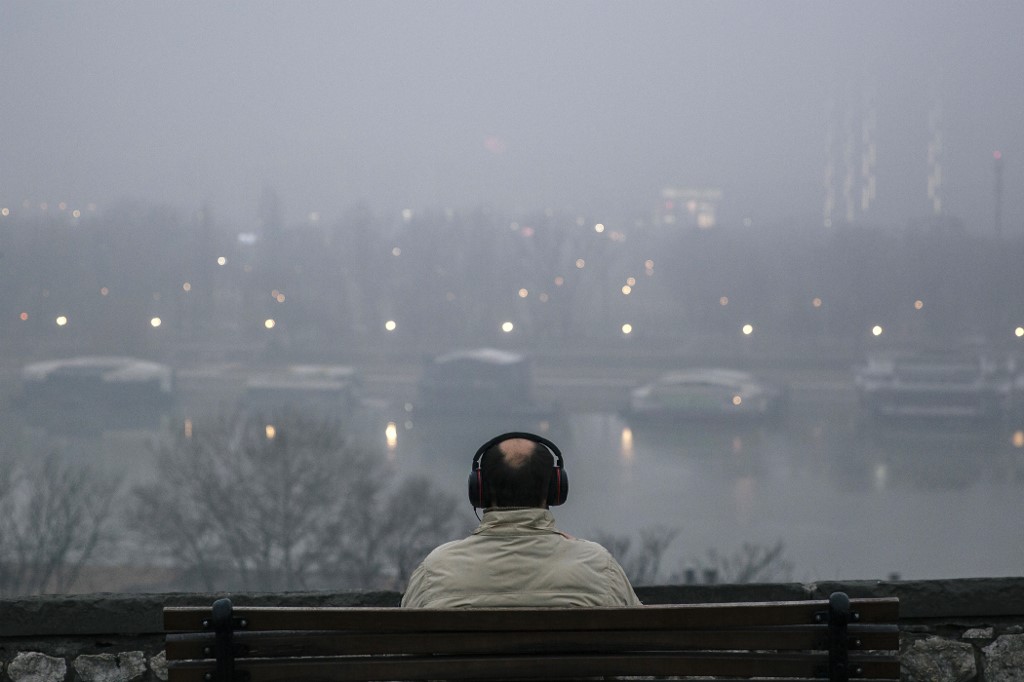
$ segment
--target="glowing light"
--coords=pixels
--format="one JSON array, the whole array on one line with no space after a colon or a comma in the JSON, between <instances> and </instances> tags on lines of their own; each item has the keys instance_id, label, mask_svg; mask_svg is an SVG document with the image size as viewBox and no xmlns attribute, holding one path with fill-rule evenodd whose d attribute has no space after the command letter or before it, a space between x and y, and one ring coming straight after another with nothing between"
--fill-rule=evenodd
<instances>
[{"instance_id":1,"label":"glowing light","mask_svg":"<svg viewBox=\"0 0 1024 682\"><path fill-rule=\"evenodd\" d=\"M514 328L514 324L510 321L502 322L501 328L503 332L508 333L512 332Z\"/></svg>"},{"instance_id":2,"label":"glowing light","mask_svg":"<svg viewBox=\"0 0 1024 682\"><path fill-rule=\"evenodd\" d=\"M75 218L80 218L81 216L81 211L78 209L76 209L72 211L72 216Z\"/></svg>"},{"instance_id":3,"label":"glowing light","mask_svg":"<svg viewBox=\"0 0 1024 682\"><path fill-rule=\"evenodd\" d=\"M877 337L883 334L884 330L882 326L876 324L871 331L872 335Z\"/></svg>"},{"instance_id":4,"label":"glowing light","mask_svg":"<svg viewBox=\"0 0 1024 682\"><path fill-rule=\"evenodd\" d=\"M154 317L150 319L150 324L153 328L157 328L161 326L162 322L161 318L159 317Z\"/></svg>"},{"instance_id":5,"label":"glowing light","mask_svg":"<svg viewBox=\"0 0 1024 682\"><path fill-rule=\"evenodd\" d=\"M276 427L269 424L265 426L265 435L268 440L273 440L276 436L277 432L276 431Z\"/></svg>"},{"instance_id":6,"label":"glowing light","mask_svg":"<svg viewBox=\"0 0 1024 682\"><path fill-rule=\"evenodd\" d=\"M1024 327L1023 327L1018 326L1015 330L1015 336L1019 338L1024 337Z\"/></svg>"},{"instance_id":7,"label":"glowing light","mask_svg":"<svg viewBox=\"0 0 1024 682\"><path fill-rule=\"evenodd\" d=\"M21 312L19 316L19 319L23 321L27 321L29 317L28 313L26 312Z\"/></svg>"},{"instance_id":8,"label":"glowing light","mask_svg":"<svg viewBox=\"0 0 1024 682\"><path fill-rule=\"evenodd\" d=\"M264 325L267 330L272 329L276 326L276 322L273 318L269 318L264 321Z\"/></svg>"},{"instance_id":9,"label":"glowing light","mask_svg":"<svg viewBox=\"0 0 1024 682\"><path fill-rule=\"evenodd\" d=\"M719 300L720 306L727 306L729 302L729 298L726 296L722 296Z\"/></svg>"},{"instance_id":10,"label":"glowing light","mask_svg":"<svg viewBox=\"0 0 1024 682\"><path fill-rule=\"evenodd\" d=\"M626 281L626 284L630 286L635 286L636 282L636 281L635 277L628 277Z\"/></svg>"},{"instance_id":11,"label":"glowing light","mask_svg":"<svg viewBox=\"0 0 1024 682\"><path fill-rule=\"evenodd\" d=\"M390 332L395 330L398 326L394 320L387 320L384 325L386 331Z\"/></svg>"},{"instance_id":12,"label":"glowing light","mask_svg":"<svg viewBox=\"0 0 1024 682\"><path fill-rule=\"evenodd\" d=\"M632 289L629 285L624 285L621 289L622 294L627 296L631 293Z\"/></svg>"},{"instance_id":13,"label":"glowing light","mask_svg":"<svg viewBox=\"0 0 1024 682\"><path fill-rule=\"evenodd\" d=\"M577 269L583 269L585 266L585 260L582 258L580 258L575 261L575 265Z\"/></svg>"},{"instance_id":14,"label":"glowing light","mask_svg":"<svg viewBox=\"0 0 1024 682\"><path fill-rule=\"evenodd\" d=\"M742 397L739 395L734 395L731 402L735 406L740 406L742 403Z\"/></svg>"},{"instance_id":15,"label":"glowing light","mask_svg":"<svg viewBox=\"0 0 1024 682\"><path fill-rule=\"evenodd\" d=\"M398 257L400 256L402 252L400 247L394 247L391 252L393 256Z\"/></svg>"},{"instance_id":16,"label":"glowing light","mask_svg":"<svg viewBox=\"0 0 1024 682\"><path fill-rule=\"evenodd\" d=\"M10 214L9 208L5 207L1 209L0 210L0 215L4 216L5 217L9 216Z\"/></svg>"},{"instance_id":17,"label":"glowing light","mask_svg":"<svg viewBox=\"0 0 1024 682\"><path fill-rule=\"evenodd\" d=\"M392 421L387 423L385 430L385 436L387 448L390 450L394 450L397 446L397 436L398 432L396 423Z\"/></svg>"},{"instance_id":18,"label":"glowing light","mask_svg":"<svg viewBox=\"0 0 1024 682\"><path fill-rule=\"evenodd\" d=\"M100 290L101 296L105 296L104 297L109 295L109 289L106 287L102 287Z\"/></svg>"},{"instance_id":19,"label":"glowing light","mask_svg":"<svg viewBox=\"0 0 1024 682\"><path fill-rule=\"evenodd\" d=\"M528 290L525 288L521 288L518 292L518 296L521 298L527 298L529 294Z\"/></svg>"},{"instance_id":20,"label":"glowing light","mask_svg":"<svg viewBox=\"0 0 1024 682\"><path fill-rule=\"evenodd\" d=\"M751 335L754 329L752 325L750 324L744 324L742 328L742 333L745 335Z\"/></svg>"},{"instance_id":21,"label":"glowing light","mask_svg":"<svg viewBox=\"0 0 1024 682\"><path fill-rule=\"evenodd\" d=\"M594 228L595 232L599 233L599 234L604 232L605 231L605 227L603 224L599 223L594 226Z\"/></svg>"},{"instance_id":22,"label":"glowing light","mask_svg":"<svg viewBox=\"0 0 1024 682\"><path fill-rule=\"evenodd\" d=\"M820 308L822 305L822 301L821 299L816 297L812 301L812 306L816 308Z\"/></svg>"},{"instance_id":23,"label":"glowing light","mask_svg":"<svg viewBox=\"0 0 1024 682\"><path fill-rule=\"evenodd\" d=\"M631 334L633 330L633 326L629 323L624 323L621 328L622 333L627 336Z\"/></svg>"},{"instance_id":24,"label":"glowing light","mask_svg":"<svg viewBox=\"0 0 1024 682\"><path fill-rule=\"evenodd\" d=\"M1012 445L1016 448L1024 448L1024 431L1020 430L1016 430L1012 436Z\"/></svg>"},{"instance_id":25,"label":"glowing light","mask_svg":"<svg viewBox=\"0 0 1024 682\"><path fill-rule=\"evenodd\" d=\"M620 448L623 459L628 460L632 460L634 456L633 437L633 433L631 427L625 426L622 430L620 438Z\"/></svg>"},{"instance_id":26,"label":"glowing light","mask_svg":"<svg viewBox=\"0 0 1024 682\"><path fill-rule=\"evenodd\" d=\"M918 299L919 300L915 300L914 305L915 310L920 310L922 309L924 304L922 300Z\"/></svg>"},{"instance_id":27,"label":"glowing light","mask_svg":"<svg viewBox=\"0 0 1024 682\"><path fill-rule=\"evenodd\" d=\"M56 324L61 327L68 325L68 318L63 315L56 317L55 322Z\"/></svg>"},{"instance_id":28,"label":"glowing light","mask_svg":"<svg viewBox=\"0 0 1024 682\"><path fill-rule=\"evenodd\" d=\"M226 265L227 261L226 257L223 256L219 256L216 261L218 265L222 266Z\"/></svg>"},{"instance_id":29,"label":"glowing light","mask_svg":"<svg viewBox=\"0 0 1024 682\"><path fill-rule=\"evenodd\" d=\"M184 282L182 286L182 289L186 292L190 292L192 288L192 285L188 282Z\"/></svg>"},{"instance_id":30,"label":"glowing light","mask_svg":"<svg viewBox=\"0 0 1024 682\"><path fill-rule=\"evenodd\" d=\"M193 435L193 423L191 419L186 418L184 421L184 435L187 439L191 439Z\"/></svg>"},{"instance_id":31,"label":"glowing light","mask_svg":"<svg viewBox=\"0 0 1024 682\"><path fill-rule=\"evenodd\" d=\"M286 299L285 295L282 293L278 293L276 297L275 297L277 302L280 303L284 303Z\"/></svg>"}]
</instances>

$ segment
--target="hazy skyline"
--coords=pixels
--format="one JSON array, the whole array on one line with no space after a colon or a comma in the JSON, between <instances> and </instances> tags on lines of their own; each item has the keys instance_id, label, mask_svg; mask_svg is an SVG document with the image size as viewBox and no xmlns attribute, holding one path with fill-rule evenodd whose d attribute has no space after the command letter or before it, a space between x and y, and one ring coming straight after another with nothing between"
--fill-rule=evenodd
<instances>
[{"instance_id":1,"label":"hazy skyline","mask_svg":"<svg viewBox=\"0 0 1024 682\"><path fill-rule=\"evenodd\" d=\"M993 226L993 150L1005 157L1003 229L1019 230L1024 223L1024 82L1022 78L1024 5L1017 2L557 2L136 2L0 2L0 205L18 210L24 201L81 208L132 199L191 208L208 202L226 223L255 222L260 195L267 186L278 192L288 223L316 212L329 221L360 200L377 209L492 206L510 211L552 207L615 219L652 211L664 186L721 187L723 222L821 221L828 131L874 102L877 196L862 221L900 226L933 210L927 195L929 114L940 110L943 211L982 231Z\"/></svg>"}]
</instances>

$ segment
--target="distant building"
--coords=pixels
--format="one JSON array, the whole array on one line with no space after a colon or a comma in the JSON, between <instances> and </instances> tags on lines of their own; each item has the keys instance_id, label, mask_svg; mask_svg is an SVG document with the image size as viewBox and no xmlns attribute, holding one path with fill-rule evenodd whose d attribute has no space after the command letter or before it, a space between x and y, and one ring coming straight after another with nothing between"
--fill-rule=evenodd
<instances>
[{"instance_id":1,"label":"distant building","mask_svg":"<svg viewBox=\"0 0 1024 682\"><path fill-rule=\"evenodd\" d=\"M667 187L662 190L662 201L657 214L658 224L701 229L711 229L717 225L717 209L722 197L722 190L715 188L679 188Z\"/></svg>"}]
</instances>

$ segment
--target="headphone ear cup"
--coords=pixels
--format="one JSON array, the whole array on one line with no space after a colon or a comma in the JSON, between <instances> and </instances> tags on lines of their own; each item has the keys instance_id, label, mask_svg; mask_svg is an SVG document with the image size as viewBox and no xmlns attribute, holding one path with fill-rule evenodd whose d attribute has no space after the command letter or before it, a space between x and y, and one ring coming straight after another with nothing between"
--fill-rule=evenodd
<instances>
[{"instance_id":1,"label":"headphone ear cup","mask_svg":"<svg viewBox=\"0 0 1024 682\"><path fill-rule=\"evenodd\" d=\"M569 487L567 474L564 468L558 467L553 467L552 474L548 490L548 506L557 506L562 504L566 501Z\"/></svg>"},{"instance_id":2,"label":"headphone ear cup","mask_svg":"<svg viewBox=\"0 0 1024 682\"><path fill-rule=\"evenodd\" d=\"M482 508L482 483L480 470L475 468L471 472L468 479L468 496L470 501L474 508Z\"/></svg>"}]
</instances>

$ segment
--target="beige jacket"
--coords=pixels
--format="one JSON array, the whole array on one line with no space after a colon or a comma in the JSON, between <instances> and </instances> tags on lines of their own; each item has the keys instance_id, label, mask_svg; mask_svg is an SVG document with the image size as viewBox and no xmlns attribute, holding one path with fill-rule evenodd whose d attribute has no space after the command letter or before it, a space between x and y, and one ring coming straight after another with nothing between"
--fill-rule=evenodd
<instances>
[{"instance_id":1,"label":"beige jacket","mask_svg":"<svg viewBox=\"0 0 1024 682\"><path fill-rule=\"evenodd\" d=\"M596 543L573 538L556 530L553 516L547 509L489 509L484 512L482 523L469 537L442 545L431 552L413 573L402 601L402 606L412 608L595 606L636 606L640 604L622 568L604 547Z\"/></svg>"}]
</instances>

